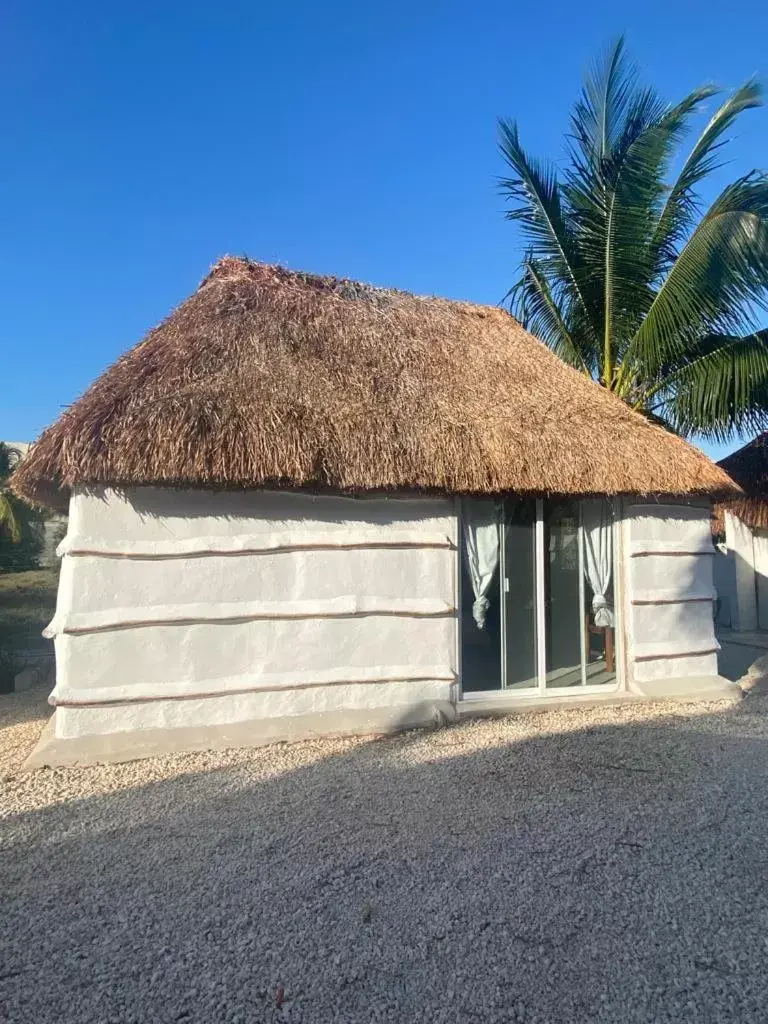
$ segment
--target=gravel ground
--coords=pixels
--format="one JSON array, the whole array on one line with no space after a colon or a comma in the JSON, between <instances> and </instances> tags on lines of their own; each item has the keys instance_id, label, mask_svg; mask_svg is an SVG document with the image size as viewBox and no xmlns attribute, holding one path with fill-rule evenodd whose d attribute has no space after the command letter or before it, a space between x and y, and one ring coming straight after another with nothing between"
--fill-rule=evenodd
<instances>
[{"instance_id":1,"label":"gravel ground","mask_svg":"<svg viewBox=\"0 0 768 1024\"><path fill-rule=\"evenodd\" d=\"M41 727L42 693L0 697L0 738L4 759L0 827L0 1020L22 1024L273 1022L557 1022L765 1022L768 1010L768 697L749 697L739 705L638 705L510 717L380 740L329 741L154 759L130 764L19 773L17 767Z\"/></svg>"}]
</instances>

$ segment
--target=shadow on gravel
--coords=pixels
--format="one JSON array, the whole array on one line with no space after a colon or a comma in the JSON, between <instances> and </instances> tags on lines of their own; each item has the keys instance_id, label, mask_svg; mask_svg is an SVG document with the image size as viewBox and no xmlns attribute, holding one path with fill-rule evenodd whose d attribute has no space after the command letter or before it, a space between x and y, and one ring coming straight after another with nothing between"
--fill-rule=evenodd
<instances>
[{"instance_id":1,"label":"shadow on gravel","mask_svg":"<svg viewBox=\"0 0 768 1024\"><path fill-rule=\"evenodd\" d=\"M763 647L749 646L742 643L732 641L731 636L718 636L721 647L718 656L718 672L725 677L735 682L746 675L756 660L767 655L768 651Z\"/></svg>"},{"instance_id":2,"label":"shadow on gravel","mask_svg":"<svg viewBox=\"0 0 768 1024\"><path fill-rule=\"evenodd\" d=\"M257 751L223 769L189 774L8 818L2 826L3 959L0 969L0 1020L40 1024L92 1022L339 1021L582 1022L763 1021L768 992L765 934L768 923L768 701L751 697L739 706L704 716L677 715L504 742L502 730L471 722L435 733L418 732L356 746L318 761L287 747ZM116 779L129 779L130 766L112 766ZM276 1006L277 985L285 988L285 1005ZM501 745L475 746L488 735Z\"/></svg>"}]
</instances>

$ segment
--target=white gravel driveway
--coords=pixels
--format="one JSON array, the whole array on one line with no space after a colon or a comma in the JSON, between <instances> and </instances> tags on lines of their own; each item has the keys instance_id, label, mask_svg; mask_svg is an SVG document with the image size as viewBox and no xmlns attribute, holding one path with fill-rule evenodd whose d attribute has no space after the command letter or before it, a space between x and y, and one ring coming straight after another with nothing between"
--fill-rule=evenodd
<instances>
[{"instance_id":1,"label":"white gravel driveway","mask_svg":"<svg viewBox=\"0 0 768 1024\"><path fill-rule=\"evenodd\" d=\"M0 832L0 1020L21 1024L273 1022L526 1022L630 1024L671 1022L764 1022L768 1017L768 698L750 697L738 705L638 705L489 720L378 741L330 741L157 759L125 765L13 773L41 725L41 694L0 697L0 739L9 776L2 785Z\"/></svg>"}]
</instances>

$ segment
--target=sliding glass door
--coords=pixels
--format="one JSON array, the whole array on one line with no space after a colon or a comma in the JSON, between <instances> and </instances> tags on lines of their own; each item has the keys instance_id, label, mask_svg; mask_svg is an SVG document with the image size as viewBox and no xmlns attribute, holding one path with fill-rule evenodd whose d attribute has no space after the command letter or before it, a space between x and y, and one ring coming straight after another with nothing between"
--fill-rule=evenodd
<instances>
[{"instance_id":1,"label":"sliding glass door","mask_svg":"<svg viewBox=\"0 0 768 1024\"><path fill-rule=\"evenodd\" d=\"M585 628L583 680L584 685L599 685L616 682L616 665L617 605L615 598L615 559L617 527L614 501L597 499L580 502L581 525L582 577L584 592L582 603Z\"/></svg>"},{"instance_id":2,"label":"sliding glass door","mask_svg":"<svg viewBox=\"0 0 768 1024\"><path fill-rule=\"evenodd\" d=\"M523 690L538 686L536 615L536 510L534 502L505 502L502 526L503 539L501 573L503 581L503 647L502 658L505 670L503 680L505 688Z\"/></svg>"},{"instance_id":3,"label":"sliding glass door","mask_svg":"<svg viewBox=\"0 0 768 1024\"><path fill-rule=\"evenodd\" d=\"M578 503L573 502L545 502L543 511L545 616L546 685L550 687L575 685L581 682L582 645L581 570Z\"/></svg>"},{"instance_id":4,"label":"sliding glass door","mask_svg":"<svg viewBox=\"0 0 768 1024\"><path fill-rule=\"evenodd\" d=\"M602 500L465 500L462 509L462 687L465 693L509 690L524 693L573 692L572 688L615 683L614 520L613 502Z\"/></svg>"},{"instance_id":5,"label":"sliding glass door","mask_svg":"<svg viewBox=\"0 0 768 1024\"><path fill-rule=\"evenodd\" d=\"M463 690L467 692L492 690L502 687L502 617L503 611L501 595L501 522L503 503L490 499L477 499L464 502L462 524L461 635Z\"/></svg>"}]
</instances>

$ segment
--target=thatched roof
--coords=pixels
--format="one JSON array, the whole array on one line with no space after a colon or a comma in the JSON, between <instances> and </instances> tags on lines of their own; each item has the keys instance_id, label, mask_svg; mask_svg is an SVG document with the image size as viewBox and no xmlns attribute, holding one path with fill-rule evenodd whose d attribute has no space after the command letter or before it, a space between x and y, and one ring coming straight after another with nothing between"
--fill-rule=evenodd
<instances>
[{"instance_id":1,"label":"thatched roof","mask_svg":"<svg viewBox=\"0 0 768 1024\"><path fill-rule=\"evenodd\" d=\"M715 520L715 529L719 532L724 532L724 511L731 512L752 528L768 530L768 433L764 433L734 453L721 460L718 464L743 489L744 497L716 505L714 510Z\"/></svg>"},{"instance_id":2,"label":"thatched roof","mask_svg":"<svg viewBox=\"0 0 768 1024\"><path fill-rule=\"evenodd\" d=\"M283 486L351 491L418 490L454 493L591 494L734 494L730 479L699 451L628 409L622 402L568 367L502 309L378 289L346 280L317 277L240 259L222 259L188 300L102 375L40 438L14 478L17 494L59 507L73 485L164 485L212 487Z\"/></svg>"}]
</instances>

